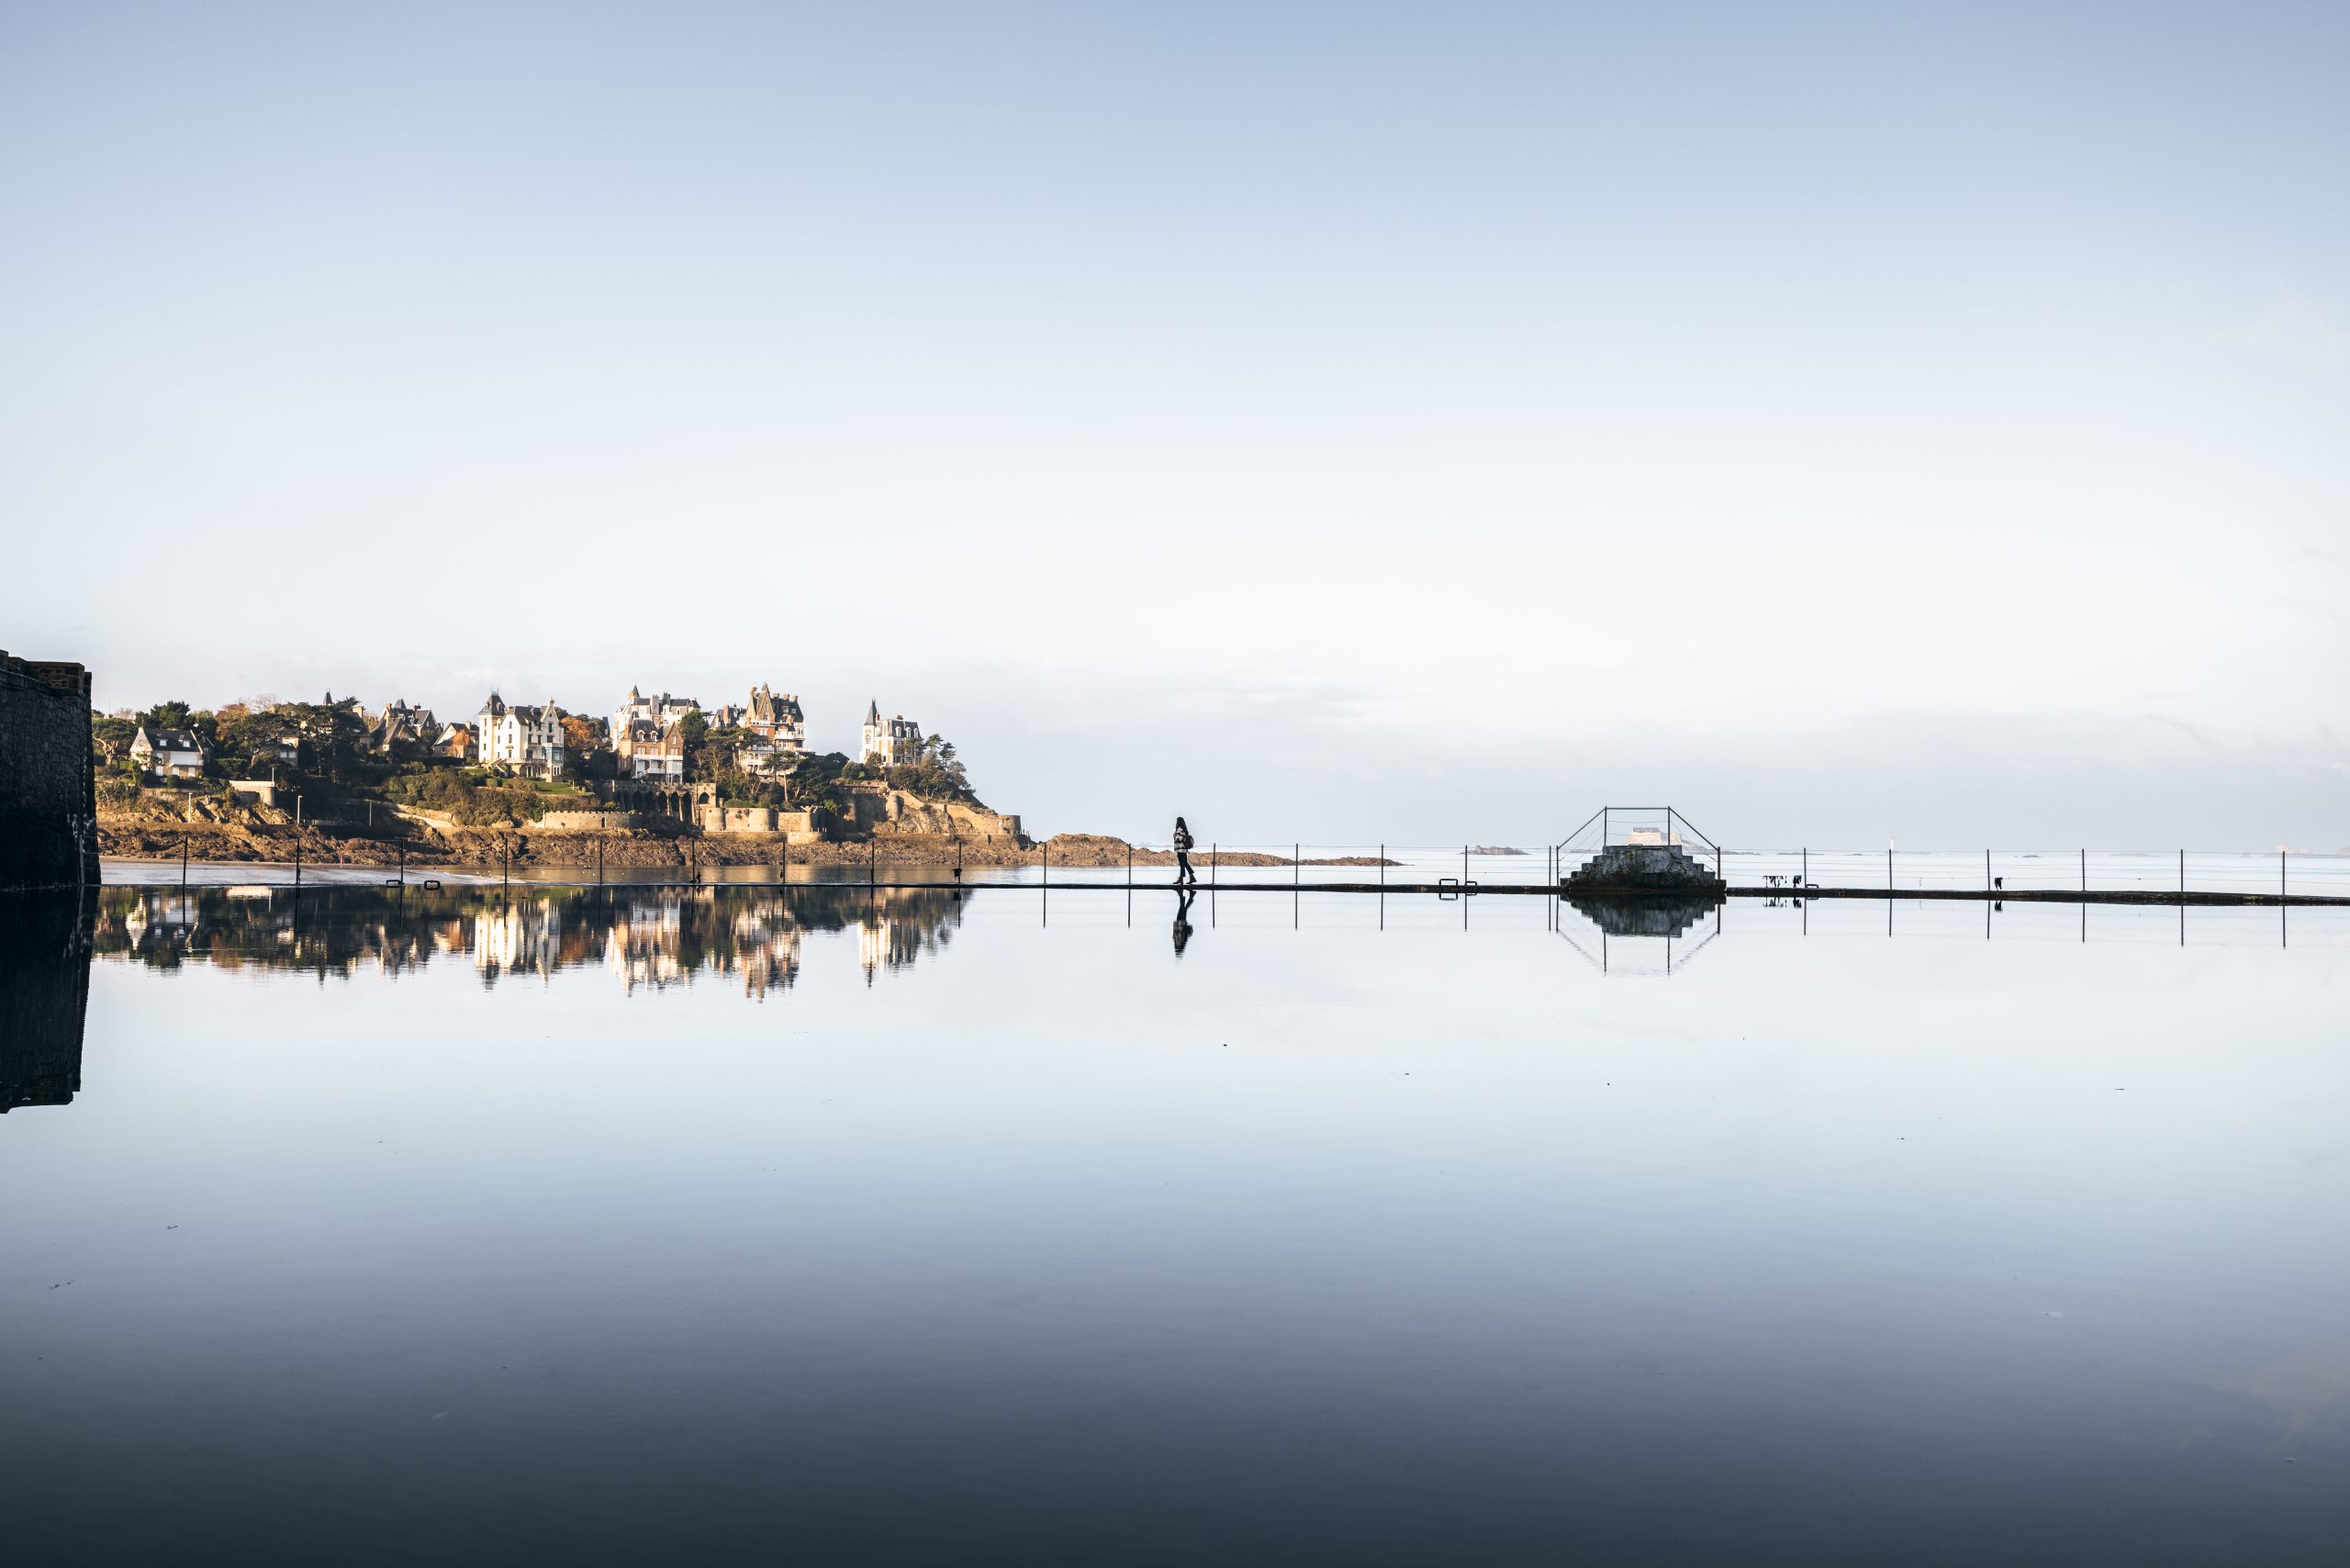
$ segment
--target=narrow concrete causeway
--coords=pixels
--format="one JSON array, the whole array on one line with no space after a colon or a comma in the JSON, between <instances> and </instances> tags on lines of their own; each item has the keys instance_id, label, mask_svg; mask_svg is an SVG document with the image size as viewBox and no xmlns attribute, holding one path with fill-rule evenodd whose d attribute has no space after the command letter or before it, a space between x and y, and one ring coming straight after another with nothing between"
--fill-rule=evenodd
<instances>
[{"instance_id":1,"label":"narrow concrete causeway","mask_svg":"<svg viewBox=\"0 0 2350 1568\"><path fill-rule=\"evenodd\" d=\"M1729 886L1726 896L1743 899L1851 899L2083 903L2176 906L2323 906L2350 905L2350 898L2323 895L2190 891L2041 890L2016 890L1754 887ZM1455 897L1464 891L1458 882L1317 883L1203 881L1192 890L1197 892L1304 892L1355 894L1434 894ZM1472 881L1465 890L1470 896L1566 896L1561 890L1540 884L1479 884ZM1050 891L1110 890L1173 890L1170 884L1159 882L1073 882L1050 884ZM829 884L852 887L934 886L938 884ZM1027 890L1040 884L1011 884ZM1002 888L1006 884L972 884Z\"/></svg>"},{"instance_id":2,"label":"narrow concrete causeway","mask_svg":"<svg viewBox=\"0 0 2350 1568\"><path fill-rule=\"evenodd\" d=\"M2350 897L2327 895L2127 890L1994 890L1939 889L1803 888L1729 886L1726 896L1738 899L1921 901L2209 907L2350 906ZM1067 882L815 881L785 883L724 880L607 883L535 879L512 885L512 890L601 886L614 891L728 890L756 890L942 891L1040 892L1177 891L1175 884L1159 881L1070 880ZM1562 890L1544 884L1455 882L1281 882L1200 881L1189 890L1194 893L1303 893L1361 895L1513 896L1566 896ZM352 887L353 883L310 883L310 891ZM176 879L130 885L178 889ZM299 890L296 885L281 885L280 890Z\"/></svg>"}]
</instances>

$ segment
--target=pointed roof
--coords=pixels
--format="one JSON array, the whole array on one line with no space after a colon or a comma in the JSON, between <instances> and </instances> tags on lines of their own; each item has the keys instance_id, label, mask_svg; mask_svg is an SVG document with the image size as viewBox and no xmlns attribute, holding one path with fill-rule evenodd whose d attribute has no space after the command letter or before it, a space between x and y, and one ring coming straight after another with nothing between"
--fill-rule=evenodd
<instances>
[{"instance_id":1,"label":"pointed roof","mask_svg":"<svg viewBox=\"0 0 2350 1568\"><path fill-rule=\"evenodd\" d=\"M880 721L880 717L878 708L878 699L869 702L867 722L870 724L878 724Z\"/></svg>"}]
</instances>

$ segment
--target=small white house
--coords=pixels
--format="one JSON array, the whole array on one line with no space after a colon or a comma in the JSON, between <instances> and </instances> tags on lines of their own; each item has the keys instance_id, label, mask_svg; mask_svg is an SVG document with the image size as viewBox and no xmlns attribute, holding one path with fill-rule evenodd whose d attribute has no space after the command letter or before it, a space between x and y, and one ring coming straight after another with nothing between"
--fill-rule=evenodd
<instances>
[{"instance_id":1,"label":"small white house","mask_svg":"<svg viewBox=\"0 0 2350 1568\"><path fill-rule=\"evenodd\" d=\"M143 724L139 727L128 753L140 768L151 778L186 778L201 777L208 756L202 740L191 730Z\"/></svg>"}]
</instances>

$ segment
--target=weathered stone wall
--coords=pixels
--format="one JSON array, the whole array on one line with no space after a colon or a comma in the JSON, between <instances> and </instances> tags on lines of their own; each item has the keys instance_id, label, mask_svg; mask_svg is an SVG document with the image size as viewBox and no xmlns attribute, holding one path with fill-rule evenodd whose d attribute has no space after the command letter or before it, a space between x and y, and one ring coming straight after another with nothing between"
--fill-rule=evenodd
<instances>
[{"instance_id":1,"label":"weathered stone wall","mask_svg":"<svg viewBox=\"0 0 2350 1568\"><path fill-rule=\"evenodd\" d=\"M91 763L90 676L80 664L28 662L0 651L0 890L65 887L98 881L95 784Z\"/></svg>"}]
</instances>

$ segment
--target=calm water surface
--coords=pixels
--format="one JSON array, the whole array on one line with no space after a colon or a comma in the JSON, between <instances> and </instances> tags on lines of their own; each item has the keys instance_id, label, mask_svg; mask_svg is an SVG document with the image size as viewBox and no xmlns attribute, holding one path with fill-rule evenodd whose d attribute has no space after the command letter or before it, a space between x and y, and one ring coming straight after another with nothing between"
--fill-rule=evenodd
<instances>
[{"instance_id":1,"label":"calm water surface","mask_svg":"<svg viewBox=\"0 0 2350 1568\"><path fill-rule=\"evenodd\" d=\"M1169 895L1002 889L877 895L822 888L647 891L110 887L92 912L19 902L1 909L0 1450L10 1562L796 1558L811 1562L1531 1563L1572 1561L2333 1562L2350 1549L2350 912L2200 910L2167 910L1740 902L1664 937L1617 935L1539 902L1228 895L1177 916Z\"/></svg>"}]
</instances>

